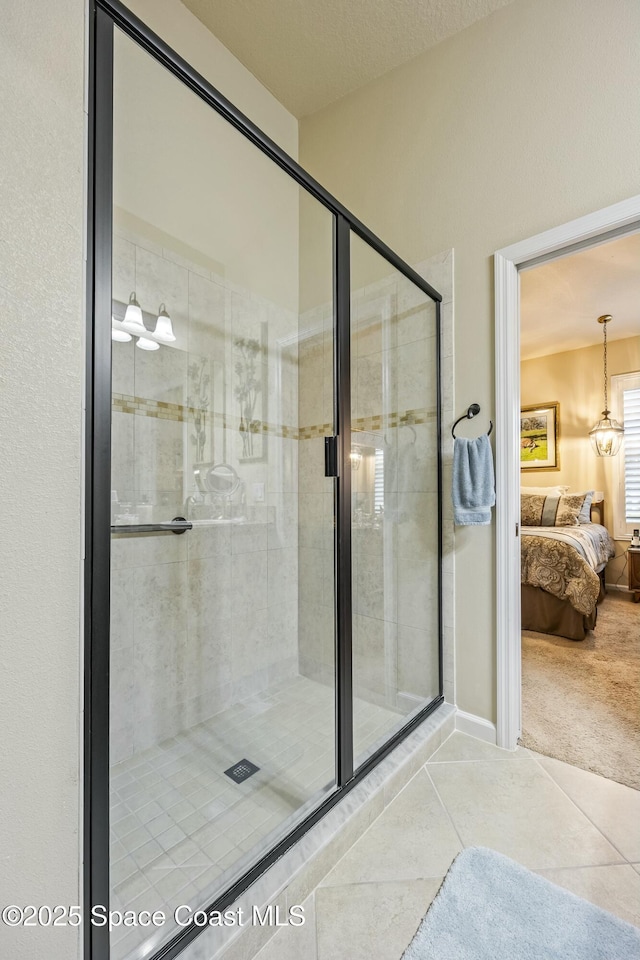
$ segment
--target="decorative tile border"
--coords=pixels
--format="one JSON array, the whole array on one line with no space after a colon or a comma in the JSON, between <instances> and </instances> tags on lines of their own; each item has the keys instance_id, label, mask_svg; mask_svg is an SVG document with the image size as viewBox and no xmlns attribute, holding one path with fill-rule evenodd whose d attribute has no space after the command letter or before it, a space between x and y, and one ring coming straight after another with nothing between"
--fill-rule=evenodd
<instances>
[{"instance_id":1,"label":"decorative tile border","mask_svg":"<svg viewBox=\"0 0 640 960\"><path fill-rule=\"evenodd\" d=\"M229 429L240 430L240 418L215 412L203 411L201 408L163 401L158 401L122 394L112 393L112 411L122 413L181 422L186 422L204 414L211 423ZM286 425L277 425L266 422L260 422L257 432L292 439L299 439L297 429Z\"/></svg>"},{"instance_id":2,"label":"decorative tile border","mask_svg":"<svg viewBox=\"0 0 640 960\"><path fill-rule=\"evenodd\" d=\"M197 416L201 416L203 411L196 407L116 393L112 394L112 411L180 422L187 422ZM418 408L361 418L356 418L352 424L352 433L375 432L406 426L413 426L436 421L436 410L427 408ZM329 423L318 424L307 427L298 427L261 422L257 432L268 435L297 440L307 440L331 435L333 431L333 424ZM240 419L236 416L205 412L213 424L237 431L240 426Z\"/></svg>"},{"instance_id":3,"label":"decorative tile border","mask_svg":"<svg viewBox=\"0 0 640 960\"><path fill-rule=\"evenodd\" d=\"M196 413L196 408L184 406L184 405L121 394L113 392L112 397L112 412L117 412L140 415L183 422Z\"/></svg>"},{"instance_id":4,"label":"decorative tile border","mask_svg":"<svg viewBox=\"0 0 640 960\"><path fill-rule=\"evenodd\" d=\"M409 410L364 418L356 418L352 423L352 432L374 432L406 426L414 426L436 421L436 409L418 408Z\"/></svg>"},{"instance_id":5,"label":"decorative tile border","mask_svg":"<svg viewBox=\"0 0 640 960\"><path fill-rule=\"evenodd\" d=\"M332 423L323 423L325 424L314 425L307 427L298 428L296 440L305 440L328 436L332 435L334 427Z\"/></svg>"}]
</instances>

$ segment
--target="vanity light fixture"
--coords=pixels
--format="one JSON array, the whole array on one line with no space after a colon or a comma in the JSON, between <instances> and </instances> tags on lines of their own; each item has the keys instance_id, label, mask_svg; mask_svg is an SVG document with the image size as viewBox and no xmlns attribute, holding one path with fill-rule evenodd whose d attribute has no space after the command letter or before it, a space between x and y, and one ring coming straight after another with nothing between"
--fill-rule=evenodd
<instances>
[{"instance_id":1,"label":"vanity light fixture","mask_svg":"<svg viewBox=\"0 0 640 960\"><path fill-rule=\"evenodd\" d=\"M160 347L159 343L146 337L140 337L137 341L136 346L143 350L152 351L158 350Z\"/></svg>"},{"instance_id":2,"label":"vanity light fixture","mask_svg":"<svg viewBox=\"0 0 640 960\"><path fill-rule=\"evenodd\" d=\"M132 292L126 310L123 325L128 332L137 336L145 337L148 333L143 321L142 311L139 304L136 299L135 292Z\"/></svg>"},{"instance_id":3,"label":"vanity light fixture","mask_svg":"<svg viewBox=\"0 0 640 960\"><path fill-rule=\"evenodd\" d=\"M157 340L164 343L175 342L176 337L173 331L171 319L167 311L164 303L161 303L159 309L155 330L152 335Z\"/></svg>"},{"instance_id":4,"label":"vanity light fixture","mask_svg":"<svg viewBox=\"0 0 640 960\"><path fill-rule=\"evenodd\" d=\"M598 318L598 323L602 324L604 337L603 355L604 365L604 408L601 419L590 430L589 435L594 451L599 457L611 457L617 454L621 444L624 432L624 428L616 420L611 418L608 408L607 369L607 325L612 319L612 315L603 315Z\"/></svg>"},{"instance_id":5,"label":"vanity light fixture","mask_svg":"<svg viewBox=\"0 0 640 960\"><path fill-rule=\"evenodd\" d=\"M111 337L113 341L120 342L127 342L132 339L132 335L123 329L121 322L120 324L112 315L112 324Z\"/></svg>"}]
</instances>

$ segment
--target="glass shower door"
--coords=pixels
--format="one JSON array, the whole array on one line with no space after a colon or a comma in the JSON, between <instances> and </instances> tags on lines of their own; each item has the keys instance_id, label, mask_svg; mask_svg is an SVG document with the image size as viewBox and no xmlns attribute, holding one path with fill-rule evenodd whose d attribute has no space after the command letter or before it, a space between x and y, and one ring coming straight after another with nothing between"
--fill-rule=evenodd
<instances>
[{"instance_id":1,"label":"glass shower door","mask_svg":"<svg viewBox=\"0 0 640 960\"><path fill-rule=\"evenodd\" d=\"M325 477L323 436L334 433L333 215L139 47L116 29L114 68L111 651L111 908L164 910L170 919L177 905L208 906L335 788L334 667L334 479ZM111 936L113 960L145 957L179 930L170 920L161 929L117 928Z\"/></svg>"},{"instance_id":2,"label":"glass shower door","mask_svg":"<svg viewBox=\"0 0 640 960\"><path fill-rule=\"evenodd\" d=\"M439 549L436 304L365 242L351 234L351 412L353 721L354 755L356 768L414 715L439 694Z\"/></svg>"}]
</instances>

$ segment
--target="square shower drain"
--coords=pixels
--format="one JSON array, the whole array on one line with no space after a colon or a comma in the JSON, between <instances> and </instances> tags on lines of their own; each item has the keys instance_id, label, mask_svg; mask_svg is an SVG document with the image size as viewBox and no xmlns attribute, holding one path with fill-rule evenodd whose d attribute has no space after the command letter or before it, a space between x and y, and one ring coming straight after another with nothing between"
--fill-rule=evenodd
<instances>
[{"instance_id":1,"label":"square shower drain","mask_svg":"<svg viewBox=\"0 0 640 960\"><path fill-rule=\"evenodd\" d=\"M236 783L241 783L260 770L260 768L247 759L242 759L228 769L223 772Z\"/></svg>"}]
</instances>

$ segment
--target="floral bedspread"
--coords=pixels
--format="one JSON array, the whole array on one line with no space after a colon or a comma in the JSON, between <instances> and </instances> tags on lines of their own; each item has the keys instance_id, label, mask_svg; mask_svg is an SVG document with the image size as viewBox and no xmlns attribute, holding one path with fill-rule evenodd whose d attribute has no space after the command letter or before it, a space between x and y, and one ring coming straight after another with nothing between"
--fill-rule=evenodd
<instances>
[{"instance_id":1,"label":"floral bedspread","mask_svg":"<svg viewBox=\"0 0 640 960\"><path fill-rule=\"evenodd\" d=\"M521 540L521 583L541 588L562 600L568 600L579 613L589 616L595 608L600 590L600 581L597 573L571 543L545 536L523 533Z\"/></svg>"}]
</instances>

